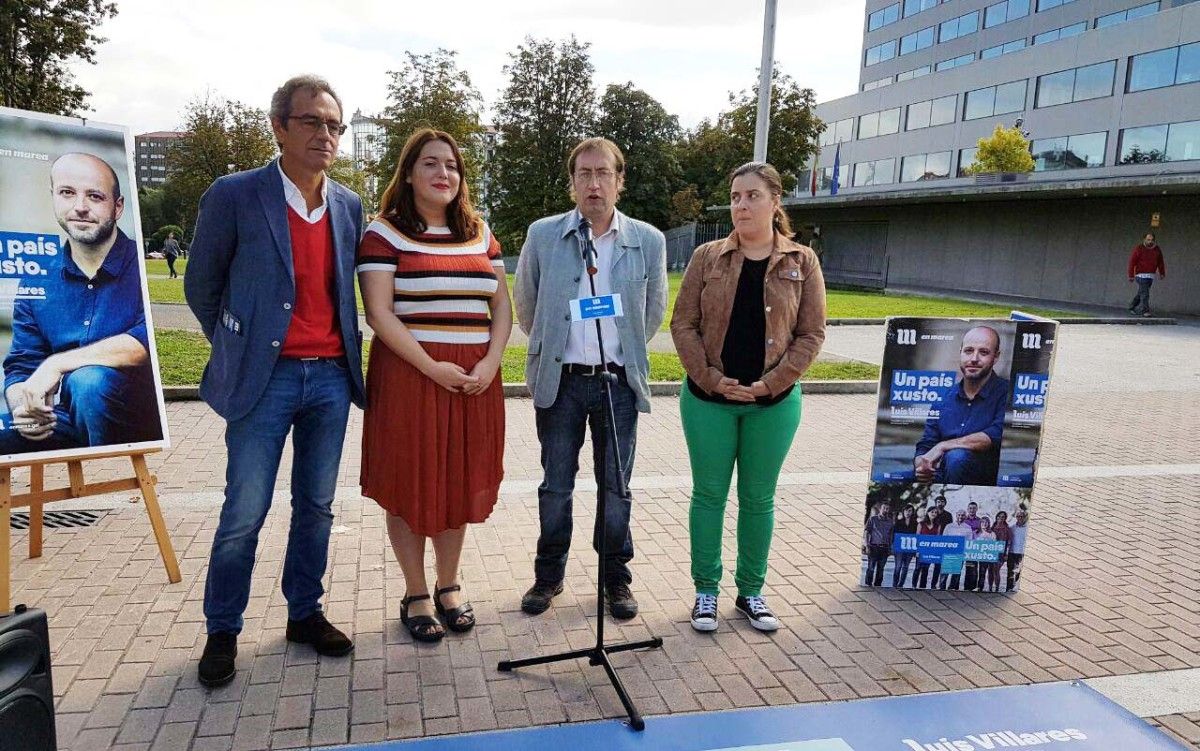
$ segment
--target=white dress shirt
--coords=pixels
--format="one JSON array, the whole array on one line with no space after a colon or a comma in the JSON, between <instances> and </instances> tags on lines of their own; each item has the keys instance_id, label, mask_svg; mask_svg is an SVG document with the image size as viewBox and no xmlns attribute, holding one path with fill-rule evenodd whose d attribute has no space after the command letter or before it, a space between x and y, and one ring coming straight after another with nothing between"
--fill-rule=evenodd
<instances>
[{"instance_id":1,"label":"white dress shirt","mask_svg":"<svg viewBox=\"0 0 1200 751\"><path fill-rule=\"evenodd\" d=\"M588 365L598 365L602 363L594 320L573 321L562 362ZM596 255L595 296L612 294L611 274L619 228L619 215L614 212L613 220L608 230L602 235L594 237ZM623 366L624 359L615 319L606 318L600 320L607 362ZM588 274L581 255L579 260L580 278L577 297L588 298L593 296ZM572 214L572 226L578 226L581 216L577 208Z\"/></svg>"},{"instance_id":2,"label":"white dress shirt","mask_svg":"<svg viewBox=\"0 0 1200 751\"><path fill-rule=\"evenodd\" d=\"M328 179L323 175L320 192L321 202L311 213L308 211L306 199L301 191L290 179L282 169L281 162L277 160L277 164L283 183L285 199L289 207L293 209L300 217L310 224L314 224L320 221L325 213L327 202Z\"/></svg>"}]
</instances>

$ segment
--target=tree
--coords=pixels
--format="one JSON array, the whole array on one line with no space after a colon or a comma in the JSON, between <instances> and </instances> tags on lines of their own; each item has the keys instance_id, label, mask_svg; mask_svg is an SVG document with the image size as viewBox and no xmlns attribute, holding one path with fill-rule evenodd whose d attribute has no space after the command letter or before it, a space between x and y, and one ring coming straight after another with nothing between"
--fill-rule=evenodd
<instances>
[{"instance_id":1,"label":"tree","mask_svg":"<svg viewBox=\"0 0 1200 751\"><path fill-rule=\"evenodd\" d=\"M338 155L333 164L327 172L328 176L337 182L350 189L361 196L365 196L367 189L367 174L364 170L356 169L353 158L343 155Z\"/></svg>"},{"instance_id":2,"label":"tree","mask_svg":"<svg viewBox=\"0 0 1200 751\"><path fill-rule=\"evenodd\" d=\"M99 0L4 0L0 5L0 105L61 115L76 115L84 106L89 93L75 82L68 65L78 59L94 65L96 47L106 40L96 34L96 28L108 18L115 17L118 11L116 3Z\"/></svg>"},{"instance_id":3,"label":"tree","mask_svg":"<svg viewBox=\"0 0 1200 751\"><path fill-rule=\"evenodd\" d=\"M720 114L714 123L706 119L686 138L681 158L686 183L697 185L699 194L706 205L728 203L728 174L736 167L752 159L757 111L758 89L757 85L738 93L729 93L730 109ZM798 174L807 169L823 124L815 114L815 95L812 89L802 88L789 76L776 67L773 71L767 158L780 172L785 192L791 191L795 186Z\"/></svg>"},{"instance_id":4,"label":"tree","mask_svg":"<svg viewBox=\"0 0 1200 751\"><path fill-rule=\"evenodd\" d=\"M179 209L178 223L189 228L197 212L200 197L213 181L225 174L260 167L276 155L276 143L266 112L235 101L206 97L202 100L195 100L187 107L185 135L172 145L169 154L170 171L164 188L166 200L174 201Z\"/></svg>"},{"instance_id":5,"label":"tree","mask_svg":"<svg viewBox=\"0 0 1200 751\"><path fill-rule=\"evenodd\" d=\"M504 247L510 252L519 249L527 226L537 218L563 211L571 207L565 163L572 148L590 133L594 121L595 99L588 45L572 38L559 43L529 37L510 54L511 62L503 69L509 80L496 107L496 125L502 137L495 150L491 194L493 229Z\"/></svg>"},{"instance_id":6,"label":"tree","mask_svg":"<svg viewBox=\"0 0 1200 751\"><path fill-rule=\"evenodd\" d=\"M619 202L625 213L651 223L664 230L671 226L672 196L681 183L682 173L675 149L682 134L677 117L669 114L657 100L628 82L622 85L609 85L601 99L595 131L615 142L622 150L626 158L625 188Z\"/></svg>"},{"instance_id":7,"label":"tree","mask_svg":"<svg viewBox=\"0 0 1200 751\"><path fill-rule=\"evenodd\" d=\"M704 206L700 199L696 185L690 184L683 189L676 192L671 198L671 209L669 219L670 226L674 227L696 221L704 214Z\"/></svg>"},{"instance_id":8,"label":"tree","mask_svg":"<svg viewBox=\"0 0 1200 751\"><path fill-rule=\"evenodd\" d=\"M1017 127L1007 128L1002 125L997 125L991 136L978 139L975 160L965 171L969 174L994 173L1027 173L1034 171L1034 161L1030 151L1030 142Z\"/></svg>"},{"instance_id":9,"label":"tree","mask_svg":"<svg viewBox=\"0 0 1200 751\"><path fill-rule=\"evenodd\" d=\"M456 52L440 48L433 53L421 55L405 51L407 60L399 71L389 71L388 104L383 113L384 149L378 164L372 167L377 178L380 197L394 175L403 145L414 131L425 126L447 132L457 141L464 158L468 183L473 195L478 195L479 177L483 168L480 115L482 99L467 73L459 69L455 60Z\"/></svg>"}]
</instances>

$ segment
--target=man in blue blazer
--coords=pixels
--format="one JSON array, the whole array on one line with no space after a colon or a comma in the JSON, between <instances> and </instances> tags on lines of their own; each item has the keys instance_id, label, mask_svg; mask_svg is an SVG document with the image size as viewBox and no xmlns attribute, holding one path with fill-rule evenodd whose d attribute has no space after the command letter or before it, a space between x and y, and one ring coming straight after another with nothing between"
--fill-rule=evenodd
<instances>
[{"instance_id":1,"label":"man in blue blazer","mask_svg":"<svg viewBox=\"0 0 1200 751\"><path fill-rule=\"evenodd\" d=\"M354 647L350 639L327 620L320 606L333 515L331 511L350 404L364 405L361 365L361 344L354 287L354 259L362 228L361 198L325 176L336 155L340 135L345 131L340 100L324 79L302 75L286 82L272 97L270 118L282 156L267 166L219 178L202 197L185 280L186 298L213 349L200 386L201 397L226 420L227 459L225 499L213 543L204 600L208 640L198 668L202 685L221 686L234 678L237 636L243 626L259 532L270 507L285 440L291 431L293 440L291 523L281 585L288 604L287 640L310 644L322 655L347 655Z\"/></svg>"}]
</instances>

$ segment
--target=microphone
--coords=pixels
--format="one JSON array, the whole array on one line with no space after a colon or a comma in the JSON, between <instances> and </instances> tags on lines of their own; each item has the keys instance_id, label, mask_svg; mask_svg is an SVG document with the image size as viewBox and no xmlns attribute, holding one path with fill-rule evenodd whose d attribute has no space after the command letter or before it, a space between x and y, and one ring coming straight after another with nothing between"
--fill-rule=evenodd
<instances>
[{"instance_id":1,"label":"microphone","mask_svg":"<svg viewBox=\"0 0 1200 751\"><path fill-rule=\"evenodd\" d=\"M578 227L578 233L580 244L580 251L588 274L594 276L598 270L596 264L596 254L590 222L585 217L581 217Z\"/></svg>"}]
</instances>

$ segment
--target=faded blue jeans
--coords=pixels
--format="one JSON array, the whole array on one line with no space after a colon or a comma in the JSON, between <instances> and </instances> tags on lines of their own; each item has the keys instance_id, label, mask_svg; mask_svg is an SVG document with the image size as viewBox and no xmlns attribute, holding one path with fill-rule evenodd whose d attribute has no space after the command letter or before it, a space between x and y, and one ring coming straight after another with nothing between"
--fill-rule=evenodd
<instances>
[{"instance_id":1,"label":"faded blue jeans","mask_svg":"<svg viewBox=\"0 0 1200 751\"><path fill-rule=\"evenodd\" d=\"M599 550L600 535L606 530L606 582L632 582L628 564L634 553L630 531L631 493L617 493L616 465L610 450L606 452L606 468L599 467L599 447L596 441L598 423L603 409L603 383L599 377L568 374L564 371L556 400L550 408L536 408L536 426L540 445L544 479L539 488L540 533L535 562L535 577L538 582L557 583L563 580L572 536L573 493L586 426L591 425L593 440L593 463L597 478L603 470L607 473L606 520L597 517L593 533L593 548ZM626 489L632 476L638 416L635 394L622 378L612 386L615 426Z\"/></svg>"},{"instance_id":2,"label":"faded blue jeans","mask_svg":"<svg viewBox=\"0 0 1200 751\"><path fill-rule=\"evenodd\" d=\"M292 432L294 453L291 478L292 514L281 587L288 604L288 619L301 620L320 610L333 515L331 511L351 399L350 374L345 364L326 360L308 361L280 358L260 400L247 415L226 425L226 444L228 453L225 498L214 540L203 602L208 634L220 632L241 633L244 611L247 605L259 534L271 505L275 482L286 438Z\"/></svg>"}]
</instances>

